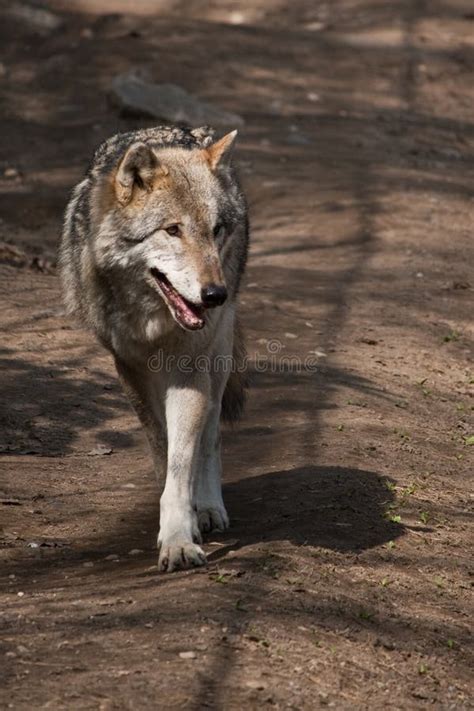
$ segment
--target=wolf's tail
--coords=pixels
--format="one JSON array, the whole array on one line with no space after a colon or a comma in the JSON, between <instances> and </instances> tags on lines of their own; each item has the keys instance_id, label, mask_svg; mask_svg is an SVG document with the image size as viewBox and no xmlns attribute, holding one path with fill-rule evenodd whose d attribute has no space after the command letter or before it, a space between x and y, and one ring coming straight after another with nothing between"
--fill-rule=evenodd
<instances>
[{"instance_id":1,"label":"wolf's tail","mask_svg":"<svg viewBox=\"0 0 474 711\"><path fill-rule=\"evenodd\" d=\"M246 350L242 331L238 320L236 320L234 330L233 357L233 367L227 382L222 401L221 418L228 423L233 423L239 420L242 415L246 399L246 393L248 386L248 380Z\"/></svg>"}]
</instances>

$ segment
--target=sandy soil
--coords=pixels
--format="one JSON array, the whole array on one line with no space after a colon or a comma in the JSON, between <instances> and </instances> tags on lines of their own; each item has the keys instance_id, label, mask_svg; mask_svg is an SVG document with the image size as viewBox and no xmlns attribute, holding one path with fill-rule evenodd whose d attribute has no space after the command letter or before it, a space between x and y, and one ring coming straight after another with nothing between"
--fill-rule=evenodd
<instances>
[{"instance_id":1,"label":"sandy soil","mask_svg":"<svg viewBox=\"0 0 474 711\"><path fill-rule=\"evenodd\" d=\"M471 0L366 0L155 3L154 15L120 14L128 3L100 2L108 14L63 13L54 2L62 27L32 27L19 16L2 21L0 209L2 324L1 626L0 707L16 709L255 709L267 706L282 709L464 709L472 707L469 566L472 540L469 445L472 440L472 229L474 174L474 15ZM241 305L252 355L317 359L316 373L290 366L254 374L246 420L225 435L225 494L233 524L227 535L207 537L208 569L165 576L157 574L155 546L159 498L145 441L116 380L109 356L62 315L54 257L62 210L95 145L115 131L151 123L122 117L106 99L113 76L136 66L158 81L173 81L245 118L238 158L251 205L253 244Z\"/></svg>"}]
</instances>

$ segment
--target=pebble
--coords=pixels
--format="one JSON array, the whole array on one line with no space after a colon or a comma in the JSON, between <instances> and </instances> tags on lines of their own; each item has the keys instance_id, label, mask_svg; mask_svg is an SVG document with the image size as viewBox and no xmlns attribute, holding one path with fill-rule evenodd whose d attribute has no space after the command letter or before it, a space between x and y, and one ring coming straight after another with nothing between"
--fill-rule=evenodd
<instances>
[{"instance_id":1,"label":"pebble","mask_svg":"<svg viewBox=\"0 0 474 711\"><path fill-rule=\"evenodd\" d=\"M92 561L88 561L83 563L83 567L90 568L94 567L94 563Z\"/></svg>"},{"instance_id":2,"label":"pebble","mask_svg":"<svg viewBox=\"0 0 474 711\"><path fill-rule=\"evenodd\" d=\"M260 680L254 680L250 679L245 682L245 684L248 688L258 690L262 690L266 688L266 684Z\"/></svg>"},{"instance_id":3,"label":"pebble","mask_svg":"<svg viewBox=\"0 0 474 711\"><path fill-rule=\"evenodd\" d=\"M9 167L4 170L4 177L9 178L15 178L19 176L19 172L16 168L12 167Z\"/></svg>"},{"instance_id":4,"label":"pebble","mask_svg":"<svg viewBox=\"0 0 474 711\"><path fill-rule=\"evenodd\" d=\"M17 594L18 597L22 597L26 594L24 592L20 591Z\"/></svg>"},{"instance_id":5,"label":"pebble","mask_svg":"<svg viewBox=\"0 0 474 711\"><path fill-rule=\"evenodd\" d=\"M196 659L197 657L196 653L193 651L185 651L179 653L179 658L187 660Z\"/></svg>"},{"instance_id":6,"label":"pebble","mask_svg":"<svg viewBox=\"0 0 474 711\"><path fill-rule=\"evenodd\" d=\"M106 556L105 560L112 561L119 560L119 555L115 554L111 554L107 556Z\"/></svg>"},{"instance_id":7,"label":"pebble","mask_svg":"<svg viewBox=\"0 0 474 711\"><path fill-rule=\"evenodd\" d=\"M128 555L133 556L138 555L143 553L143 550L141 549L133 549L128 552Z\"/></svg>"}]
</instances>

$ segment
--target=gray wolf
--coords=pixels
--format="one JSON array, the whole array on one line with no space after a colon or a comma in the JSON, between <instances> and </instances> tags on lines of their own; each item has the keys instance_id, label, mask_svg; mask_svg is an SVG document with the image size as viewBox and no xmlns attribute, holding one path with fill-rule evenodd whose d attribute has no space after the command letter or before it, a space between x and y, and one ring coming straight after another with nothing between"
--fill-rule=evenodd
<instances>
[{"instance_id":1,"label":"gray wolf","mask_svg":"<svg viewBox=\"0 0 474 711\"><path fill-rule=\"evenodd\" d=\"M236 420L242 411L245 389L243 367L245 351L237 316L237 296L246 261L248 242L247 206L231 161L236 131L216 141L211 128L159 127L115 135L99 147L84 178L74 189L66 211L58 261L66 305L112 354L118 374L148 437L157 476L165 484L160 500L159 553L158 566L162 572L205 564L201 532L228 527L229 521L221 493L220 418ZM150 368L150 359L158 352L186 358L188 367ZM215 367L215 361L227 357L234 367ZM209 368L193 367L204 355Z\"/></svg>"}]
</instances>

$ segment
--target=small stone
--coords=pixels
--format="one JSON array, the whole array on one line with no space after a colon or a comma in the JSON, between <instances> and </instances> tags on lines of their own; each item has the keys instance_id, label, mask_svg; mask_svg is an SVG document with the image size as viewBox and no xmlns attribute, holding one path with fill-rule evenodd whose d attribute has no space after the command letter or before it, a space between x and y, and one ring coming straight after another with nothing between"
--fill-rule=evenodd
<instances>
[{"instance_id":1,"label":"small stone","mask_svg":"<svg viewBox=\"0 0 474 711\"><path fill-rule=\"evenodd\" d=\"M63 19L46 8L36 7L31 3L25 2L21 0L14 0L7 3L3 11L12 18L26 25L33 30L41 34L49 34L63 26Z\"/></svg>"},{"instance_id":2,"label":"small stone","mask_svg":"<svg viewBox=\"0 0 474 711\"><path fill-rule=\"evenodd\" d=\"M111 447L101 444L99 444L87 453L90 456L97 456L108 455L112 454L113 450Z\"/></svg>"},{"instance_id":3,"label":"small stone","mask_svg":"<svg viewBox=\"0 0 474 711\"><path fill-rule=\"evenodd\" d=\"M143 553L143 550L141 549L133 549L128 552L129 557L130 556L134 556L139 555Z\"/></svg>"},{"instance_id":4,"label":"small stone","mask_svg":"<svg viewBox=\"0 0 474 711\"><path fill-rule=\"evenodd\" d=\"M254 680L250 679L245 682L246 686L251 689L258 690L264 690L266 687L266 683L260 680Z\"/></svg>"},{"instance_id":5,"label":"small stone","mask_svg":"<svg viewBox=\"0 0 474 711\"><path fill-rule=\"evenodd\" d=\"M19 170L13 167L9 167L4 170L4 177L7 178L11 179L19 177Z\"/></svg>"},{"instance_id":6,"label":"small stone","mask_svg":"<svg viewBox=\"0 0 474 711\"><path fill-rule=\"evenodd\" d=\"M94 567L94 563L92 561L88 561L83 563L83 567L88 568L90 568Z\"/></svg>"},{"instance_id":7,"label":"small stone","mask_svg":"<svg viewBox=\"0 0 474 711\"><path fill-rule=\"evenodd\" d=\"M22 591L19 591L17 594L18 597L22 597L26 594Z\"/></svg>"},{"instance_id":8,"label":"small stone","mask_svg":"<svg viewBox=\"0 0 474 711\"><path fill-rule=\"evenodd\" d=\"M111 554L107 556L106 556L105 560L110 561L114 561L119 560L119 555L115 554Z\"/></svg>"},{"instance_id":9,"label":"small stone","mask_svg":"<svg viewBox=\"0 0 474 711\"><path fill-rule=\"evenodd\" d=\"M181 659L190 660L196 659L197 657L196 653L193 651L186 651L178 653Z\"/></svg>"},{"instance_id":10,"label":"small stone","mask_svg":"<svg viewBox=\"0 0 474 711\"><path fill-rule=\"evenodd\" d=\"M320 21L311 21L313 22L306 23L304 26L306 30L316 32L323 31L327 26L324 22Z\"/></svg>"}]
</instances>

